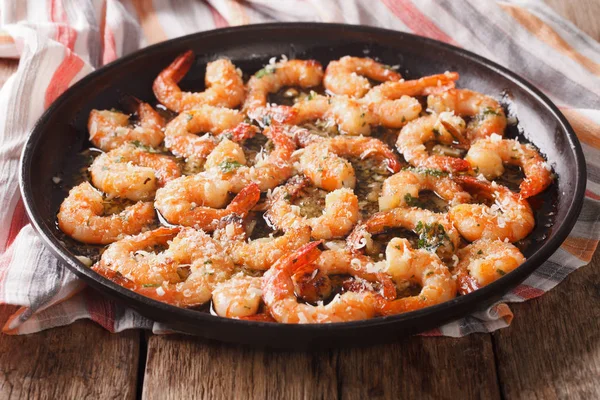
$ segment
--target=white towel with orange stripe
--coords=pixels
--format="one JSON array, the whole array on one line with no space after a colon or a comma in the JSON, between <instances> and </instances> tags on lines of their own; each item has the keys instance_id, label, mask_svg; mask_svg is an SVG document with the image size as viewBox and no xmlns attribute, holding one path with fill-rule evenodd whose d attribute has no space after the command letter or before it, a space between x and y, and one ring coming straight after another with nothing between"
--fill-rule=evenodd
<instances>
[{"instance_id":1,"label":"white towel with orange stripe","mask_svg":"<svg viewBox=\"0 0 600 400\"><path fill-rule=\"evenodd\" d=\"M65 90L88 73L117 58L153 43L199 31L235 25L279 21L318 21L369 25L409 32L443 41L477 53L509 68L537 86L558 105L574 127L582 143L589 171L584 207L572 233L558 251L521 285L487 310L443 326L428 333L432 335L462 336L474 332L488 332L510 325L513 315L507 304L537 297L554 287L569 274L589 262L600 237L600 45L553 12L541 2L532 0L492 1L444 0L434 1L396 0L250 0L241 3L233 0L186 1L168 0L94 0L83 2L76 0L49 0L43 1L0 2L0 58L19 58L18 70L0 88L0 224L0 303L15 306L15 311L4 324L3 333L24 334L70 323L81 318L90 318L113 332L131 328L144 328L162 332L163 327L89 289L46 250L27 220L17 184L19 156L28 133L45 109Z\"/></svg>"}]
</instances>

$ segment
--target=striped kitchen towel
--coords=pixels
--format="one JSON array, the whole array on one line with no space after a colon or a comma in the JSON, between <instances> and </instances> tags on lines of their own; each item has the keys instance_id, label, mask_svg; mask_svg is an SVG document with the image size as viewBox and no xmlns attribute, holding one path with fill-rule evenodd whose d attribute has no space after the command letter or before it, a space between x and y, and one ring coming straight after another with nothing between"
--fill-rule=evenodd
<instances>
[{"instance_id":1,"label":"striped kitchen towel","mask_svg":"<svg viewBox=\"0 0 600 400\"><path fill-rule=\"evenodd\" d=\"M582 143L589 171L584 207L572 233L557 252L521 285L488 310L448 324L428 333L432 335L462 336L474 332L489 332L509 325L513 316L506 303L524 301L541 295L555 286L569 274L590 261L600 235L600 45L553 12L540 1L528 0L494 1L441 0L435 1L395 0L251 0L243 1L225 0L193 1L171 0L47 0L39 1L0 2L0 58L19 58L18 68L0 90L0 269L0 303L19 306L17 310L4 324L3 332L13 334L24 334L70 323L81 318L90 318L113 332L131 328L147 328L159 332L166 331L163 327L89 289L46 250L28 222L18 188L17 175L19 156L28 133L39 116L64 90L88 73L117 58L150 44L198 31L243 24L278 21L319 21L369 25L414 33L468 49L507 67L539 87L558 105L574 127Z\"/></svg>"}]
</instances>

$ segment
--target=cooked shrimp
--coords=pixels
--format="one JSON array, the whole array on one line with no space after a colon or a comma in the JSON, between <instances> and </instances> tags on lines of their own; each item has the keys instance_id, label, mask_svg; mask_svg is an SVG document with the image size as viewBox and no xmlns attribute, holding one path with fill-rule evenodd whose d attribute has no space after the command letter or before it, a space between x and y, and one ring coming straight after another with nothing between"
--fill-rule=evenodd
<instances>
[{"instance_id":1,"label":"cooked shrimp","mask_svg":"<svg viewBox=\"0 0 600 400\"><path fill-rule=\"evenodd\" d=\"M359 224L347 238L348 247L355 251L363 249L370 250L372 246L372 235L382 233L391 228L404 228L412 231L419 235L420 247L436 253L441 257L448 258L452 256L457 248L460 241L460 237L456 229L446 215L437 213L428 210L412 207L414 208L397 208L379 212Z\"/></svg>"},{"instance_id":2,"label":"cooked shrimp","mask_svg":"<svg viewBox=\"0 0 600 400\"><path fill-rule=\"evenodd\" d=\"M340 95L344 95L359 98L364 96L371 87L369 79L381 82L390 81L397 81L402 78L400 74L389 67L370 58L364 58L345 56L336 61L331 61L328 65L325 72L323 80L323 84L326 89L331 92Z\"/></svg>"},{"instance_id":3,"label":"cooked shrimp","mask_svg":"<svg viewBox=\"0 0 600 400\"><path fill-rule=\"evenodd\" d=\"M231 181L231 191L237 193L250 184L257 184L261 191L266 191L276 187L291 177L293 173L292 159L292 155L296 147L292 139L285 134L283 126L273 126L267 127L262 133L273 142L274 148L268 156L259 161L253 166L248 166L231 163L220 164L220 169L222 179Z\"/></svg>"},{"instance_id":4,"label":"cooked shrimp","mask_svg":"<svg viewBox=\"0 0 600 400\"><path fill-rule=\"evenodd\" d=\"M448 156L436 155L430 155L425 147L425 143L431 141L435 141L446 144L451 144L458 139L451 133L455 130L464 132L465 122L459 117L454 116L450 113L443 113L439 115L435 114L427 115L410 122L401 130L396 143L398 150L411 165L418 167L436 169L450 172L463 171L469 170L470 164L466 161L462 159ZM446 129L450 125L454 129Z\"/></svg>"},{"instance_id":5,"label":"cooked shrimp","mask_svg":"<svg viewBox=\"0 0 600 400\"><path fill-rule=\"evenodd\" d=\"M264 68L253 75L247 83L248 90L248 94L244 103L243 110L247 112L254 109L267 106L267 102L268 94L274 93L287 86L297 86L303 88L308 88L320 85L323 77L323 70L321 64L315 60L290 60L286 61L281 61L273 65L269 64Z\"/></svg>"},{"instance_id":6,"label":"cooked shrimp","mask_svg":"<svg viewBox=\"0 0 600 400\"><path fill-rule=\"evenodd\" d=\"M465 189L473 191L495 202L491 207L484 204L459 204L451 208L448 215L462 236L470 242L480 239L497 239L515 242L525 238L533 229L535 225L534 215L528 202L518 194L514 193L504 186L479 180L470 176L454 177Z\"/></svg>"},{"instance_id":7,"label":"cooked shrimp","mask_svg":"<svg viewBox=\"0 0 600 400\"><path fill-rule=\"evenodd\" d=\"M470 194L464 191L456 182L451 179L442 171L417 168L403 170L391 176L384 181L381 194L379 198L379 207L381 211L398 207L405 207L413 205L417 200L421 191L428 190L432 191L451 205L460 204L470 202L471 198Z\"/></svg>"},{"instance_id":8,"label":"cooked shrimp","mask_svg":"<svg viewBox=\"0 0 600 400\"><path fill-rule=\"evenodd\" d=\"M379 312L384 315L392 315L416 310L448 301L455 297L457 292L456 283L453 279L448 269L436 255L422 249L413 249L407 239L399 238L392 238L386 249L386 261L387 271L396 282L403 281L410 281L418 284L423 287L418 295L401 298L392 301L386 302Z\"/></svg>"},{"instance_id":9,"label":"cooked shrimp","mask_svg":"<svg viewBox=\"0 0 600 400\"><path fill-rule=\"evenodd\" d=\"M455 268L456 278L458 285L458 290L460 294L467 294L496 280L515 269L525 261L525 258L518 248L512 244L500 240L480 239L465 247L459 250L457 254L459 261Z\"/></svg>"},{"instance_id":10,"label":"cooked shrimp","mask_svg":"<svg viewBox=\"0 0 600 400\"><path fill-rule=\"evenodd\" d=\"M318 258L320 251L316 248L321 242L312 242L299 249L279 259L264 275L262 288L263 292L263 299L270 313L276 321L284 323L322 323L341 322L367 319L375 316L377 306L380 301L380 295L370 292L347 292L335 297L328 305L314 305L299 303L294 291L292 276L297 269L314 261Z\"/></svg>"},{"instance_id":11,"label":"cooked shrimp","mask_svg":"<svg viewBox=\"0 0 600 400\"><path fill-rule=\"evenodd\" d=\"M214 232L214 237L221 242L228 252L236 265L240 265L252 270L268 270L274 262L284 255L297 249L310 241L311 235L311 229L307 226L289 229L284 235L276 237L268 237L247 241L246 234L241 222L241 218L236 216L229 216L223 220L218 230Z\"/></svg>"},{"instance_id":12,"label":"cooked shrimp","mask_svg":"<svg viewBox=\"0 0 600 400\"><path fill-rule=\"evenodd\" d=\"M522 168L525 177L520 186L520 193L522 197L528 198L544 191L553 181L551 169L534 146L523 144L513 139L502 139L500 135L493 134L489 137L477 140L471 146L465 158L471 165L475 169L489 180L499 177L504 173L504 164L516 165Z\"/></svg>"},{"instance_id":13,"label":"cooked shrimp","mask_svg":"<svg viewBox=\"0 0 600 400\"><path fill-rule=\"evenodd\" d=\"M269 199L269 209L264 215L272 225L285 232L290 229L305 226L310 226L312 230L311 236L316 239L329 239L343 236L350 232L359 219L360 213L358 203L358 199L352 190L344 188L335 190L327 194L325 201L325 207L321 216L310 218L301 216L299 207L293 205L292 202L309 183L308 179L302 176L297 176L284 185L275 189Z\"/></svg>"},{"instance_id":14,"label":"cooked shrimp","mask_svg":"<svg viewBox=\"0 0 600 400\"><path fill-rule=\"evenodd\" d=\"M381 160L388 170L396 172L400 169L400 163L397 157L390 148L379 139L364 137L351 137L337 136L326 139L318 136L312 136L307 143L311 143L305 149L300 158L300 170L318 187L330 191L344 187L354 188L356 181L354 170L352 166L344 157L364 158L373 157Z\"/></svg>"},{"instance_id":15,"label":"cooked shrimp","mask_svg":"<svg viewBox=\"0 0 600 400\"><path fill-rule=\"evenodd\" d=\"M207 105L231 108L237 107L244 101L245 89L241 74L230 60L222 59L210 62L206 66L205 84L206 90L200 93L190 92L183 92L178 85L179 81L187 74L194 61L194 53L190 50L180 55L165 69L156 78L153 85L153 90L157 99L168 108L178 113L184 111L193 109L203 105Z\"/></svg>"},{"instance_id":16,"label":"cooked shrimp","mask_svg":"<svg viewBox=\"0 0 600 400\"><path fill-rule=\"evenodd\" d=\"M371 89L366 95L363 100L369 107L371 113L377 125L381 125L390 128L400 128L408 122L417 118L422 110L422 106L414 96L423 95L446 89L450 87L454 87L454 81L458 79L458 73L445 73L447 74L433 75L415 80L392 82L386 82Z\"/></svg>"},{"instance_id":17,"label":"cooked shrimp","mask_svg":"<svg viewBox=\"0 0 600 400\"><path fill-rule=\"evenodd\" d=\"M262 277L253 277L238 273L226 281L217 284L212 293L212 305L216 314L223 317L232 318L236 318L252 316L258 313L262 297Z\"/></svg>"},{"instance_id":18,"label":"cooked shrimp","mask_svg":"<svg viewBox=\"0 0 600 400\"><path fill-rule=\"evenodd\" d=\"M308 99L297 103L291 107L282 122L295 125L299 125L306 122L320 119L327 120L333 125L337 125L338 130L341 134L348 135L370 135L372 125L375 125L375 121L368 108L362 103L357 100L342 96L335 96L329 97L315 94L311 94ZM285 106L280 106L279 110L275 107L279 115L285 115L283 112ZM275 120L282 120L275 112L274 116Z\"/></svg>"},{"instance_id":19,"label":"cooked shrimp","mask_svg":"<svg viewBox=\"0 0 600 400\"><path fill-rule=\"evenodd\" d=\"M198 136L197 133L208 133L215 135L231 129L235 129L241 124L248 129L255 129L244 123L244 115L238 111L224 108L202 105L195 109L183 112L169 123L165 130L165 145L176 155L182 157L193 157L202 158L207 156L217 145L217 141L210 135Z\"/></svg>"},{"instance_id":20,"label":"cooked shrimp","mask_svg":"<svg viewBox=\"0 0 600 400\"><path fill-rule=\"evenodd\" d=\"M418 79L412 80L389 81L377 86L370 90L365 97L365 100L376 102L383 100L391 100L398 99L404 96L411 96L409 97L421 96L443 92L455 86L455 81L459 79L459 74L455 72L445 72L447 73L427 76Z\"/></svg>"},{"instance_id":21,"label":"cooked shrimp","mask_svg":"<svg viewBox=\"0 0 600 400\"><path fill-rule=\"evenodd\" d=\"M172 157L149 152L132 144L127 144L98 156L89 168L93 184L102 191L112 196L125 198L136 201L152 199L158 187L164 186L167 182L181 176L181 171L179 165Z\"/></svg>"},{"instance_id":22,"label":"cooked shrimp","mask_svg":"<svg viewBox=\"0 0 600 400\"><path fill-rule=\"evenodd\" d=\"M102 194L95 189L90 183L84 182L70 190L68 197L62 203L57 216L59 228L65 233L80 242L91 244L108 244L128 235L137 234L154 222L155 218L155 212L151 202L139 202L126 208L119 214L105 215L104 200Z\"/></svg>"},{"instance_id":23,"label":"cooked shrimp","mask_svg":"<svg viewBox=\"0 0 600 400\"><path fill-rule=\"evenodd\" d=\"M215 286L229 278L233 272L233 263L220 244L205 233L191 228L161 228L141 235L127 238L112 244L103 254L95 270L113 280L118 279L118 283L145 296L180 307L190 307L202 305L208 301ZM157 254L151 251L156 247L168 246L166 250ZM114 271L119 275L109 275L106 271Z\"/></svg>"},{"instance_id":24,"label":"cooked shrimp","mask_svg":"<svg viewBox=\"0 0 600 400\"><path fill-rule=\"evenodd\" d=\"M347 250L328 250L321 253L319 257L313 262L297 269L292 277L297 295L306 301L315 302L323 300L331 294L332 287L328 275L350 275L356 279L343 286L353 291L361 291L365 290L378 293L387 300L392 300L396 298L396 289L394 284L386 273L382 272L380 267L368 257L355 254Z\"/></svg>"},{"instance_id":25,"label":"cooked shrimp","mask_svg":"<svg viewBox=\"0 0 600 400\"><path fill-rule=\"evenodd\" d=\"M164 187L156 190L155 206L165 220L171 224L196 227L208 231L212 231L217 228L219 221L227 215L234 214L245 216L256 204L260 197L260 188L255 184L251 184L239 192L226 208L219 208L226 204L231 186L228 182L220 180L210 173L203 173L199 174L181 177L167 183Z\"/></svg>"},{"instance_id":26,"label":"cooked shrimp","mask_svg":"<svg viewBox=\"0 0 600 400\"><path fill-rule=\"evenodd\" d=\"M489 96L473 91L466 89L452 89L438 94L432 94L427 97L428 108L437 113L448 111L452 111L459 116L468 117L474 117L467 126L466 133L469 140L473 141L476 139L488 137L494 133L503 136L507 124L504 110L497 100Z\"/></svg>"},{"instance_id":27,"label":"cooked shrimp","mask_svg":"<svg viewBox=\"0 0 600 400\"><path fill-rule=\"evenodd\" d=\"M102 110L91 110L88 121L88 129L90 136L89 140L97 147L105 151L109 151L127 143L136 141L144 145L152 147L156 147L160 145L164 138L163 130L165 126L165 122L161 115L156 112L149 104L140 102L137 108L137 112L139 120L138 124L134 126L130 125L130 116L116 111Z\"/></svg>"}]
</instances>

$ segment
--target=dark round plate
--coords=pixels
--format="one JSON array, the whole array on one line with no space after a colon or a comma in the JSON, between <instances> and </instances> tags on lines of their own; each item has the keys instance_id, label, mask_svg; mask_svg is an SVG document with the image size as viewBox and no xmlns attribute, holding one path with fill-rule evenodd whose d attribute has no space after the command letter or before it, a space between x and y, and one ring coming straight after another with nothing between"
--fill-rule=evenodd
<instances>
[{"instance_id":1,"label":"dark round plate","mask_svg":"<svg viewBox=\"0 0 600 400\"><path fill-rule=\"evenodd\" d=\"M296 24L265 24L208 31L157 44L120 59L85 77L64 93L44 114L33 129L22 154L20 186L29 217L46 244L70 269L90 285L154 320L166 323L173 329L221 341L285 348L308 348L379 343L430 329L488 306L524 280L556 250L571 230L582 206L586 177L584 158L578 140L565 118L545 95L522 79L501 66L467 51L436 41L404 33L368 27L331 24L300 23ZM524 136L541 149L558 175L554 224L548 231L545 239L529 247L526 262L514 271L478 291L442 304L401 315L348 323L293 325L241 321L216 317L207 313L170 306L131 292L102 277L77 260L62 242L55 223L57 210L66 192L51 179L66 169L75 154L88 147L86 123L91 108L109 109L118 105L124 95L132 95L151 103L156 102L151 89L153 80L177 55L191 48L196 54L196 62L182 83L183 88L199 90L203 87L204 65L219 56L228 57L247 73L258 70L273 56L285 55L290 58L315 58L324 64L345 55L371 56L391 65L400 65L400 71L409 78L451 70L460 72L459 86L498 96L506 92L511 99L511 110L516 113Z\"/></svg>"}]
</instances>

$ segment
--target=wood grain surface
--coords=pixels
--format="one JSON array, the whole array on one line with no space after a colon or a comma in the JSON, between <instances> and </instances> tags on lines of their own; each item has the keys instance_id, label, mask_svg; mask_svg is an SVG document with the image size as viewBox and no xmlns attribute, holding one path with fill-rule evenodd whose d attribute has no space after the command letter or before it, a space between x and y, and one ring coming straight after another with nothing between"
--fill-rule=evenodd
<instances>
[{"instance_id":1,"label":"wood grain surface","mask_svg":"<svg viewBox=\"0 0 600 400\"><path fill-rule=\"evenodd\" d=\"M390 345L307 353L258 350L222 344L179 335L156 336L138 331L111 334L89 321L80 321L68 326L26 336L0 336L0 399L33 398L52 399L56 398L179 399L185 398L322 399L408 398L477 399L591 399L600 397L600 254L598 250L591 264L572 274L556 288L538 299L512 306L516 316L511 327L489 334L472 335L461 339L410 337ZM594 38L600 41L600 0L546 0L547 4ZM1 60L0 65L0 86L16 67L17 61ZM0 317L6 317L7 307L0 307Z\"/></svg>"},{"instance_id":2,"label":"wood grain surface","mask_svg":"<svg viewBox=\"0 0 600 400\"><path fill-rule=\"evenodd\" d=\"M115 335L89 321L78 321L72 325L23 336L0 336L0 399L85 399L134 399L136 395L136 385L138 370L139 344L140 332L130 331Z\"/></svg>"}]
</instances>

